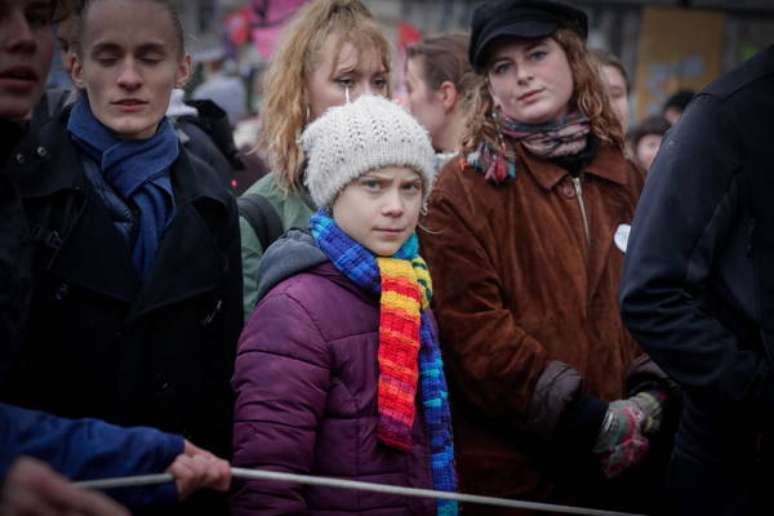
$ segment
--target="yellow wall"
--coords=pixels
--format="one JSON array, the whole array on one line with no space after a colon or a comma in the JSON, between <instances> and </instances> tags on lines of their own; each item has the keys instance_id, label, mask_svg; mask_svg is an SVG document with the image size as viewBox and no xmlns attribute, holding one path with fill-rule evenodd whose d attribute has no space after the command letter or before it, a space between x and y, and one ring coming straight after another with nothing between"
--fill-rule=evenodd
<instances>
[{"instance_id":1,"label":"yellow wall","mask_svg":"<svg viewBox=\"0 0 774 516\"><path fill-rule=\"evenodd\" d=\"M725 38L725 15L718 12L662 7L647 7L643 9L638 52L636 91L637 103L635 107L637 121L654 111L659 112L665 100L673 93L680 89L699 90L720 75Z\"/></svg>"}]
</instances>

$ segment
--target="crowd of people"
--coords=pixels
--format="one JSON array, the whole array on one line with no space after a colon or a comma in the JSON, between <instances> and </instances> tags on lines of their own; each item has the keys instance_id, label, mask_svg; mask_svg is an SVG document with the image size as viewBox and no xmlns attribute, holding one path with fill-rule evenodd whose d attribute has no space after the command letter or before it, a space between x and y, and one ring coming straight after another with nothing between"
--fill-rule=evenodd
<instances>
[{"instance_id":1,"label":"crowd of people","mask_svg":"<svg viewBox=\"0 0 774 516\"><path fill-rule=\"evenodd\" d=\"M291 18L266 73L258 150L270 171L248 188L235 188L235 173L246 166L230 135L238 109L203 98L185 101L181 90L192 74L177 7L169 0L0 0L0 515L438 514L533 514L512 509L279 481L232 478L231 466L641 514L710 515L766 514L774 402L771 252L770 168L765 142L774 119L774 46L698 92L680 92L656 115L629 129L629 76L615 56L587 48L588 17L570 4L547 0L491 0L475 8L469 32L432 36L406 49L405 100L393 100L391 46L361 0L311 0ZM172 481L96 492L71 482L168 472ZM75 91L43 91L57 35Z\"/></svg>"}]
</instances>

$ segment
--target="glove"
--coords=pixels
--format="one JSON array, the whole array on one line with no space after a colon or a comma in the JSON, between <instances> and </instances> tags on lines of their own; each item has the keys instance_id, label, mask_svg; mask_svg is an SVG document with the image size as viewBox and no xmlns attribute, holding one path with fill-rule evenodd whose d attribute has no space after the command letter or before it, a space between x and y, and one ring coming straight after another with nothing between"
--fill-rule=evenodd
<instances>
[{"instance_id":1,"label":"glove","mask_svg":"<svg viewBox=\"0 0 774 516\"><path fill-rule=\"evenodd\" d=\"M630 398L642 412L645 418L643 423L642 430L643 434L650 434L657 433L661 426L664 414L663 405L667 399L667 395L665 391L661 389L654 389L641 392Z\"/></svg>"},{"instance_id":2,"label":"glove","mask_svg":"<svg viewBox=\"0 0 774 516\"><path fill-rule=\"evenodd\" d=\"M599 434L592 451L598 455L603 472L607 478L614 478L626 470L640 463L648 453L649 447L649 441L643 434L642 428L646 417L635 401L627 399L615 401L610 403Z\"/></svg>"}]
</instances>

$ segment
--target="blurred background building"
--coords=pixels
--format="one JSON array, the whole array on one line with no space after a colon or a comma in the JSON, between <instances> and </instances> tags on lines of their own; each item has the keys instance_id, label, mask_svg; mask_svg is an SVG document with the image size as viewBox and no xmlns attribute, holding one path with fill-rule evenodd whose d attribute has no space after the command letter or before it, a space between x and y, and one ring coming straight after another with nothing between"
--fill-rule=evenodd
<instances>
[{"instance_id":1,"label":"blurred background building","mask_svg":"<svg viewBox=\"0 0 774 516\"><path fill-rule=\"evenodd\" d=\"M580 0L573 2L589 14L590 26L589 46L611 51L621 59L630 76L632 87L631 100L633 123L652 113L658 112L668 96L679 89L699 89L719 75L774 42L774 0ZM248 101L252 110L257 108L260 97L258 78L286 21L305 0L181 0L190 49L196 62L203 63L212 57L225 55L234 62L238 72L248 84ZM380 21L394 43L399 58L401 47L425 35L467 29L472 11L479 2L474 0L364 0ZM400 82L400 63L396 63L397 78ZM203 79L199 76L191 85L192 89Z\"/></svg>"}]
</instances>

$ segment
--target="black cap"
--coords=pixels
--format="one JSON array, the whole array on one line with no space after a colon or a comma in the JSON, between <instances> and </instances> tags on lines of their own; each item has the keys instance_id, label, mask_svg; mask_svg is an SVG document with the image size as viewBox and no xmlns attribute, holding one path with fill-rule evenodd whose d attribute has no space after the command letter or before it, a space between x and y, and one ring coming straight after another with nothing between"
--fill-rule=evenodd
<instances>
[{"instance_id":1,"label":"black cap","mask_svg":"<svg viewBox=\"0 0 774 516\"><path fill-rule=\"evenodd\" d=\"M501 0L488 2L476 8L473 14L472 29L469 48L469 60L474 69L480 72L484 67L488 48L497 38L506 37L526 39L538 39L552 35L560 28L567 28L577 32L585 41L588 31L588 20L584 12L567 4L546 0Z\"/></svg>"}]
</instances>

